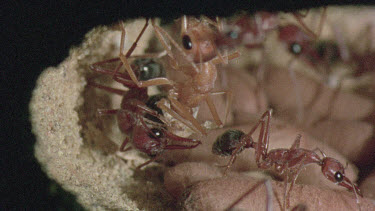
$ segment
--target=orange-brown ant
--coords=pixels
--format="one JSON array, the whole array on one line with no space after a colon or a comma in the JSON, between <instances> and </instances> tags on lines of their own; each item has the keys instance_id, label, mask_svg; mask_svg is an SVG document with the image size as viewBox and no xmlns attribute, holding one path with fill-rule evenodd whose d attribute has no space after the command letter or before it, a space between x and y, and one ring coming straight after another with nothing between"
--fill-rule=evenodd
<instances>
[{"instance_id":1,"label":"orange-brown ant","mask_svg":"<svg viewBox=\"0 0 375 211\"><path fill-rule=\"evenodd\" d=\"M167 77L161 77L155 78L145 81L139 81L136 76L135 72L128 61L129 56L128 52L126 55L122 53L125 33L125 29L122 25L122 33L120 58L131 79L139 87L146 87L154 85L167 85L163 88L168 92L167 99L163 99L158 103L158 107L191 128L202 134L206 134L205 130L196 119L193 110L198 107L202 100L206 102L215 121L218 126L223 125L212 99L211 96L217 94L226 94L230 96L230 93L225 91L213 93L214 84L216 80L217 74L216 65L225 61L233 59L239 56L238 52L230 55L217 57L215 42L215 31L211 25L216 23L206 17L201 20L194 18L184 16L181 20L181 45L176 42L167 32L155 24L154 19L152 22L157 37L167 53L169 61L165 67L167 71ZM227 105L226 116L229 110ZM145 27L147 27L148 22L146 21Z\"/></svg>"}]
</instances>

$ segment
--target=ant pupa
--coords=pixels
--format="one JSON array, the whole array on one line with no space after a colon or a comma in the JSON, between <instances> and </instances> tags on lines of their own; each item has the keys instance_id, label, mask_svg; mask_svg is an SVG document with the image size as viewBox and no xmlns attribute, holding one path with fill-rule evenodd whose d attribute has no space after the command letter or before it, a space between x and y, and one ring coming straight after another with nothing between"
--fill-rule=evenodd
<instances>
[{"instance_id":1,"label":"ant pupa","mask_svg":"<svg viewBox=\"0 0 375 211\"><path fill-rule=\"evenodd\" d=\"M318 148L312 150L301 148L300 147L301 134L297 136L293 144L290 148L283 148L268 150L270 134L270 122L272 110L267 110L262 116L256 125L247 134L239 130L229 130L220 135L214 143L211 151L215 154L223 156L232 156L226 166L225 174L236 159L237 155L247 148L251 148L255 149L255 158L258 168L264 169L268 169L274 166L277 173L285 176L284 181L285 185L284 196L284 210L289 206L289 195L301 170L307 165L312 164L316 164L320 166L323 175L329 180L340 186L347 188L349 191L353 191L355 195L357 204L360 210L360 205L358 195L362 196L361 192L357 185L350 181L350 179L345 176L345 168L338 160L326 156L325 153ZM260 125L260 131L257 143L252 138L253 134ZM288 191L287 189L287 184L289 181L289 176L291 176L291 183ZM318 155L317 151L321 154L322 158Z\"/></svg>"}]
</instances>

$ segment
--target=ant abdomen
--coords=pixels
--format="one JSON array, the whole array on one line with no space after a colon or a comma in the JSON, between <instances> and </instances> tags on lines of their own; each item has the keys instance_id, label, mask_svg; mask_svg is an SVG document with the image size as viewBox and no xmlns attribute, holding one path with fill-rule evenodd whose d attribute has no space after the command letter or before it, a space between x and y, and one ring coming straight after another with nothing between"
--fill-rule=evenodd
<instances>
[{"instance_id":1,"label":"ant abdomen","mask_svg":"<svg viewBox=\"0 0 375 211\"><path fill-rule=\"evenodd\" d=\"M224 156L231 156L233 151L236 149L241 140L241 139L245 134L245 133L239 130L229 130L217 138L212 148L212 152L217 155ZM244 148L245 147L241 147L238 151L237 153L241 153Z\"/></svg>"}]
</instances>

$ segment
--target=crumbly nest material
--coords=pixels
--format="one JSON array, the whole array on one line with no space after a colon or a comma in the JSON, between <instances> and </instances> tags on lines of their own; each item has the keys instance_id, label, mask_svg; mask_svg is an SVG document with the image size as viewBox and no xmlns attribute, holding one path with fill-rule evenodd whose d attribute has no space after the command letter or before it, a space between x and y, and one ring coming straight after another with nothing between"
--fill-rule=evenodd
<instances>
[{"instance_id":1,"label":"crumbly nest material","mask_svg":"<svg viewBox=\"0 0 375 211\"><path fill-rule=\"evenodd\" d=\"M118 56L121 32L113 26L109 27L101 26L94 29L87 34L84 42L78 47L72 48L69 57L57 67L49 67L42 73L37 82L30 105L31 119L33 127L33 132L36 136L35 155L49 177L55 180L67 190L76 195L79 202L87 209L153 210L170 208L172 198L162 189L162 167L155 164L150 164L140 171L135 171L135 167L148 159L135 150L119 154L117 150L125 136L119 132L115 116L97 117L96 112L98 108L118 108L122 97L109 94L102 90L87 86L87 80L94 77L95 82L113 87L117 85L108 77L104 77L94 73L89 68L89 64ZM126 23L126 44L131 44L135 40L144 24L144 20L134 20ZM140 41L134 53L139 54L144 52L152 35L152 27L149 27Z\"/></svg>"}]
</instances>

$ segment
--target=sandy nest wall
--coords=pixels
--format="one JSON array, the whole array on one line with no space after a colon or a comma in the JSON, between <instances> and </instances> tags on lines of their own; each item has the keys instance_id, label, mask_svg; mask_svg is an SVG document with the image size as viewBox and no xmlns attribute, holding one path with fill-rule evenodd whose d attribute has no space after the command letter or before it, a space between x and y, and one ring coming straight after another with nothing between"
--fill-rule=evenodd
<instances>
[{"instance_id":1,"label":"sandy nest wall","mask_svg":"<svg viewBox=\"0 0 375 211\"><path fill-rule=\"evenodd\" d=\"M57 67L51 67L45 70L37 81L37 87L34 91L30 106L33 131L37 138L35 149L35 155L48 175L77 196L80 203L90 209L112 209L117 208L130 210L143 209L152 209L166 207L169 197L162 189L162 171L157 167L148 166L144 171L134 174L134 167L148 159L143 158L134 150L124 154L122 159L115 154L124 137L119 130L115 118L111 116L99 118L95 115L98 108L118 108L121 97L110 98L108 94L100 90L87 86L87 79L96 76L89 69L89 65L95 62L118 56L121 32L113 28L105 27L98 27L87 34L85 40L81 46L72 49L68 58ZM145 20L136 20L126 23L126 43L132 43L143 26ZM143 52L152 34L151 27L149 27L139 44L134 54L139 54ZM111 86L110 78L100 77L96 82Z\"/></svg>"}]
</instances>

